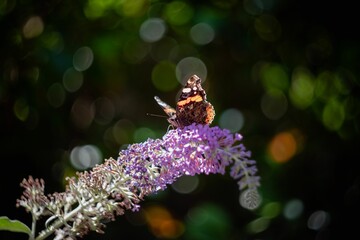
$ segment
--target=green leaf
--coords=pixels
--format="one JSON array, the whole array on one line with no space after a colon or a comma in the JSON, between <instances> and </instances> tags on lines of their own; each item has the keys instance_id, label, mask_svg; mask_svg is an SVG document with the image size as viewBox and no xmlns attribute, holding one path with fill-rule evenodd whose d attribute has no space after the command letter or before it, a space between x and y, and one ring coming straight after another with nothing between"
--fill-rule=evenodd
<instances>
[{"instance_id":1,"label":"green leaf","mask_svg":"<svg viewBox=\"0 0 360 240\"><path fill-rule=\"evenodd\" d=\"M31 235L31 231L29 227L23 223L17 220L12 220L5 216L0 216L0 230L5 230L15 232L22 232L28 234L29 236Z\"/></svg>"}]
</instances>

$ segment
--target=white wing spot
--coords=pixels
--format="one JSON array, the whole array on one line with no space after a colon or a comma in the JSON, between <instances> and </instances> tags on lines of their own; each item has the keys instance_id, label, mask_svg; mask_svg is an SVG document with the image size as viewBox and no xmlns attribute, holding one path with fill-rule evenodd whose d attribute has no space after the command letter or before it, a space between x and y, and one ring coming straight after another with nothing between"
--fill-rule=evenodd
<instances>
[{"instance_id":1,"label":"white wing spot","mask_svg":"<svg viewBox=\"0 0 360 240\"><path fill-rule=\"evenodd\" d=\"M191 92L191 88L185 88L181 91L184 93L190 93Z\"/></svg>"}]
</instances>

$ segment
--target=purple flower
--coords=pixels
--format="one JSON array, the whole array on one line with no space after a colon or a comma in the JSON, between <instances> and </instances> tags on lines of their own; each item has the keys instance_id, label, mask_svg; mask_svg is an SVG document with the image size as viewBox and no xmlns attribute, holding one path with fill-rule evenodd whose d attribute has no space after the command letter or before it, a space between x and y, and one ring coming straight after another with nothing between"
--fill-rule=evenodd
<instances>
[{"instance_id":1,"label":"purple flower","mask_svg":"<svg viewBox=\"0 0 360 240\"><path fill-rule=\"evenodd\" d=\"M230 131L206 125L194 125L194 124L181 129L171 130L160 140L149 139L145 142L131 145L128 149L121 151L118 160L118 164L125 166L126 173L130 175L132 179L132 185L138 187L140 191L147 195L157 190L166 188L166 185L172 183L179 177L183 175L188 175L217 173L224 174L226 167L231 165L230 175L239 182L240 189L249 188L253 189L259 186L259 178L255 176L257 170L255 165L255 161L247 159L251 156L250 151L246 151L244 146L238 143L242 138L240 134L231 134Z\"/></svg>"},{"instance_id":2,"label":"purple flower","mask_svg":"<svg viewBox=\"0 0 360 240\"><path fill-rule=\"evenodd\" d=\"M210 174L224 174L229 167L230 176L237 181L242 192L240 200L242 206L251 209L256 208L260 203L260 198L256 189L259 185L259 178L256 174L257 170L254 160L250 160L250 152L239 142L243 137L239 134L233 134L228 130L206 125L198 125L194 124L181 129L170 130L162 139L149 139L145 142L129 145L127 149L121 151L117 160L111 158L87 172L78 173L77 178L69 178L66 193L55 193L46 197L43 193L44 187L39 180L24 180L23 187L25 187L24 194L17 204L31 211L37 208L37 203L49 216L49 212L54 214L47 220L52 222L48 228L41 232L37 239L42 239L55 232L58 238L66 236L81 236L92 230L102 232L104 220L114 220L116 215L122 215L127 208L135 212L140 208L139 203L145 196L164 189L183 175ZM29 189L33 189L30 183L34 183L39 192L36 196L29 196Z\"/></svg>"}]
</instances>

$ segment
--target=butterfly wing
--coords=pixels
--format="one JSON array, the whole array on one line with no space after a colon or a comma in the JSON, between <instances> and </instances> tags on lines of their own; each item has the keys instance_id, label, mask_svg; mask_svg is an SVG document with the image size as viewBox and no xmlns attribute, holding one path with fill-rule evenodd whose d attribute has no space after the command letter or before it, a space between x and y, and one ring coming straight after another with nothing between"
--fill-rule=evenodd
<instances>
[{"instance_id":1,"label":"butterfly wing","mask_svg":"<svg viewBox=\"0 0 360 240\"><path fill-rule=\"evenodd\" d=\"M174 117L172 116L176 115L176 110L166 103L159 98L160 97L155 96L154 98L158 104L169 117Z\"/></svg>"}]
</instances>

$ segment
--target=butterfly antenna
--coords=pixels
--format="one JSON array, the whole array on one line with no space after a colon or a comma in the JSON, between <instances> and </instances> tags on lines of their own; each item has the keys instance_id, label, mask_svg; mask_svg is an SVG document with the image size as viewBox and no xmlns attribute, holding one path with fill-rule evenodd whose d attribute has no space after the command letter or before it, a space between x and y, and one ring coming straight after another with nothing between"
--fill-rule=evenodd
<instances>
[{"instance_id":1,"label":"butterfly antenna","mask_svg":"<svg viewBox=\"0 0 360 240\"><path fill-rule=\"evenodd\" d=\"M148 116L157 117L166 118L169 116L155 114L147 113L145 114Z\"/></svg>"}]
</instances>

